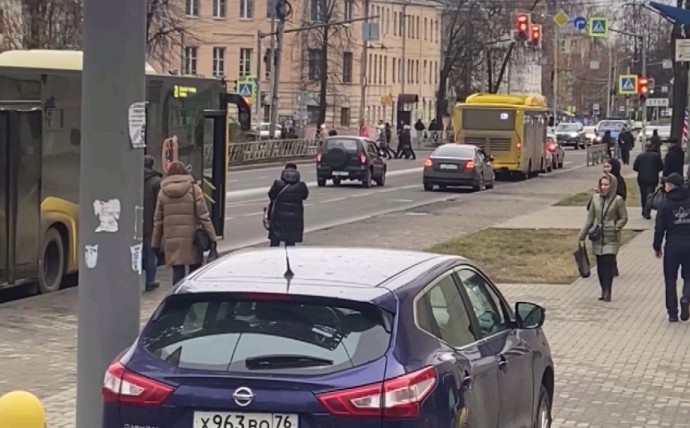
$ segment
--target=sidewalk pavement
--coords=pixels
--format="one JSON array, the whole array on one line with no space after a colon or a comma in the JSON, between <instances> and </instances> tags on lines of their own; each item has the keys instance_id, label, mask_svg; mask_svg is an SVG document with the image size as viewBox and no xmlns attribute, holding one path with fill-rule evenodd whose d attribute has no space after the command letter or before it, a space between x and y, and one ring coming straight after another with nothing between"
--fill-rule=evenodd
<instances>
[{"instance_id":1,"label":"sidewalk pavement","mask_svg":"<svg viewBox=\"0 0 690 428\"><path fill-rule=\"evenodd\" d=\"M690 376L690 368L683 364L690 342L687 322L671 325L666 321L660 263L651 252L651 231L642 233L625 246L619 256L620 276L614 284L612 303L597 302L598 285L596 277L565 285L506 284L500 286L511 301L526 300L542 304L548 309L545 331L551 344L556 366L556 396L554 406L554 427L611 427L624 428L658 426L690 427L690 389L686 392ZM311 245L373 246L390 248L423 249L439 241L506 221L516 213L529 214L546 224L554 213L542 207L590 187L600 173L600 168L587 168L564 175L536 179L514 186L503 186L491 191L472 194L458 194L456 200L308 234L305 240ZM0 393L15 388L30 389L44 399L51 428L74 428L76 329L76 288L61 292L10 303L0 306L4 324L0 334L0 359L3 374L0 378ZM142 300L142 320L149 315L169 288L169 273L161 272L162 290L146 294ZM584 219L584 211L566 215Z\"/></svg>"}]
</instances>

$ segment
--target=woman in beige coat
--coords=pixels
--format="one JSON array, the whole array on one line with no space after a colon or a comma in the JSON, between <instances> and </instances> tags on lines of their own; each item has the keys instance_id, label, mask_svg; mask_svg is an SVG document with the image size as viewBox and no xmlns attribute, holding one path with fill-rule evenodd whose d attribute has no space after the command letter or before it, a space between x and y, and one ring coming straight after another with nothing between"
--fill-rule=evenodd
<instances>
[{"instance_id":1,"label":"woman in beige coat","mask_svg":"<svg viewBox=\"0 0 690 428\"><path fill-rule=\"evenodd\" d=\"M163 253L167 266L173 266L173 285L180 281L186 274L187 266L190 273L199 268L203 261L203 253L196 248L194 241L197 228L202 228L214 243L218 240L209 214L202 190L197 184L181 162L175 161L170 164L167 177L162 180L154 217L154 227L151 246L159 252Z\"/></svg>"}]
</instances>

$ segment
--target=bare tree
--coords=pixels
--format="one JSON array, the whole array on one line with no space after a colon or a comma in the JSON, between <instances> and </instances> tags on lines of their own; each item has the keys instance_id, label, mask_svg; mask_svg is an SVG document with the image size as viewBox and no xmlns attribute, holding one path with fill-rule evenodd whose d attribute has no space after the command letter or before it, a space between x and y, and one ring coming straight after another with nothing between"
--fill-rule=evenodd
<instances>
[{"instance_id":1,"label":"bare tree","mask_svg":"<svg viewBox=\"0 0 690 428\"><path fill-rule=\"evenodd\" d=\"M82 49L83 0L5 0L4 13L0 14L0 27L5 35L0 42L0 50L15 49ZM199 42L185 19L181 3L173 0L148 0L147 19L147 43L149 58L166 65L171 53L180 48L183 40L188 45Z\"/></svg>"},{"instance_id":2,"label":"bare tree","mask_svg":"<svg viewBox=\"0 0 690 428\"><path fill-rule=\"evenodd\" d=\"M328 105L328 96L329 92L336 97L339 84L352 82L354 78L351 67L346 71L343 66L344 54L350 51L355 42L350 25L334 24L345 19L344 9L348 3L341 0L309 0L309 10L304 12L310 14L309 22L327 25L309 30L306 36L308 52L308 83L318 85L319 93L318 103L319 109L317 123L321 124L325 122ZM355 60L351 59L350 65ZM349 79L346 77L349 72Z\"/></svg>"}]
</instances>

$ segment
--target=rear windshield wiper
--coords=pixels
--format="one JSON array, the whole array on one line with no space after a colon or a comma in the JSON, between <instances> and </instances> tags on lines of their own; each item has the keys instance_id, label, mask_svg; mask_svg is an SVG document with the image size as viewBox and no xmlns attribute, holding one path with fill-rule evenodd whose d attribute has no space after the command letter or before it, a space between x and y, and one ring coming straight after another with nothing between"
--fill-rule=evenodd
<instances>
[{"instance_id":1,"label":"rear windshield wiper","mask_svg":"<svg viewBox=\"0 0 690 428\"><path fill-rule=\"evenodd\" d=\"M333 361L331 360L305 355L294 355L272 354L270 355L265 355L249 358L247 358L245 362L247 369L254 370L288 368L297 368L323 366L333 365Z\"/></svg>"}]
</instances>

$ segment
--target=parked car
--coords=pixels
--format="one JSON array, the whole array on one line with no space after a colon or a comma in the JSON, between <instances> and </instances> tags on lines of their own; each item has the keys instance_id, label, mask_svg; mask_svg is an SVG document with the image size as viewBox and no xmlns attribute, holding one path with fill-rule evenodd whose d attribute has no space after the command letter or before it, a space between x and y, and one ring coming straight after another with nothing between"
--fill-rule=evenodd
<instances>
[{"instance_id":1,"label":"parked car","mask_svg":"<svg viewBox=\"0 0 690 428\"><path fill-rule=\"evenodd\" d=\"M558 142L562 146L571 146L576 149L585 148L586 140L584 129L581 123L574 122L572 123L561 123L556 127L555 132Z\"/></svg>"},{"instance_id":2,"label":"parked car","mask_svg":"<svg viewBox=\"0 0 690 428\"><path fill-rule=\"evenodd\" d=\"M374 142L363 137L351 136L333 136L327 138L316 159L317 186L322 187L326 185L327 180L332 180L334 185L339 186L343 180L361 181L363 187L370 187L373 179L379 187L385 185L387 165L378 148Z\"/></svg>"},{"instance_id":3,"label":"parked car","mask_svg":"<svg viewBox=\"0 0 690 428\"><path fill-rule=\"evenodd\" d=\"M616 142L619 135L622 130L629 125L629 121L626 119L607 119L600 121L597 125L597 132L600 143L601 142L606 131L610 131L612 137Z\"/></svg>"},{"instance_id":4,"label":"parked car","mask_svg":"<svg viewBox=\"0 0 690 428\"><path fill-rule=\"evenodd\" d=\"M492 164L493 158L487 155L482 148L469 144L461 144L449 143L440 146L432 152L429 158L424 160L423 181L424 190L429 191L433 190L436 185L443 189L447 187L471 187L476 191L495 187L495 174Z\"/></svg>"},{"instance_id":5,"label":"parked car","mask_svg":"<svg viewBox=\"0 0 690 428\"><path fill-rule=\"evenodd\" d=\"M671 131L671 125L647 125L644 130L644 133L640 132L635 142L640 144L640 147L643 147L646 142L648 142L652 135L654 130L656 130L663 143L667 143L670 137Z\"/></svg>"},{"instance_id":6,"label":"parked car","mask_svg":"<svg viewBox=\"0 0 690 428\"><path fill-rule=\"evenodd\" d=\"M551 170L563 168L564 164L565 151L557 142L556 136L552 134L553 135L547 135L546 143L547 163L550 167L550 171Z\"/></svg>"},{"instance_id":7,"label":"parked car","mask_svg":"<svg viewBox=\"0 0 690 428\"><path fill-rule=\"evenodd\" d=\"M382 249L297 247L289 250L289 269L284 249L263 249L233 253L192 273L164 298L132 346L115 359L108 368L103 381L103 428L116 428L140 426L180 428L254 427L289 428L550 427L554 385L554 368L549 345L542 328L546 316L543 307L522 301L511 307L496 286L476 264L462 257Z\"/></svg>"},{"instance_id":8,"label":"parked car","mask_svg":"<svg viewBox=\"0 0 690 428\"><path fill-rule=\"evenodd\" d=\"M260 139L279 139L281 135L282 130L282 126L276 123L275 129L273 134L273 138L271 138L270 129L270 123L260 123L260 124L253 126L253 132L255 136L257 133Z\"/></svg>"}]
</instances>

